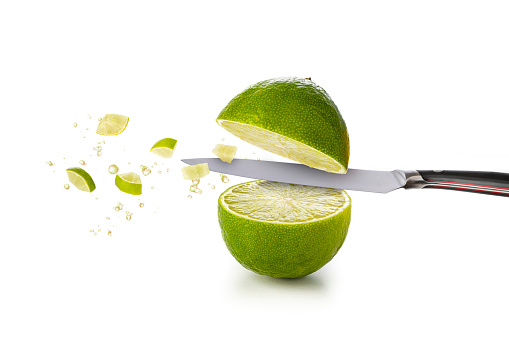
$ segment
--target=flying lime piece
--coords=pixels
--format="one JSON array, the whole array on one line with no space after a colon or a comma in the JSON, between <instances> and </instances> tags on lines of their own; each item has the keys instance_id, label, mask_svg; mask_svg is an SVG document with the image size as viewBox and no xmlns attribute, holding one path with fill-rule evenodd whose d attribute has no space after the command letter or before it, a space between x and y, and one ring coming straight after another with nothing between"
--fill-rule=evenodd
<instances>
[{"instance_id":1,"label":"flying lime piece","mask_svg":"<svg viewBox=\"0 0 509 339\"><path fill-rule=\"evenodd\" d=\"M160 140L153 145L150 151L150 152L164 158L171 158L174 152L177 142L177 140L170 138L166 138Z\"/></svg>"},{"instance_id":2,"label":"flying lime piece","mask_svg":"<svg viewBox=\"0 0 509 339\"><path fill-rule=\"evenodd\" d=\"M349 159L349 138L346 125L337 107L328 94L324 90L309 79L293 78L276 78L254 84L232 99L217 117L216 122L222 127L239 138L265 150L296 161L311 167L334 173L346 173Z\"/></svg>"},{"instance_id":3,"label":"flying lime piece","mask_svg":"<svg viewBox=\"0 0 509 339\"><path fill-rule=\"evenodd\" d=\"M199 164L188 166L182 168L182 172L184 179L189 180L197 180L209 174L209 170L208 165L207 163L203 163Z\"/></svg>"},{"instance_id":4,"label":"flying lime piece","mask_svg":"<svg viewBox=\"0 0 509 339\"><path fill-rule=\"evenodd\" d=\"M226 162L231 163L231 162L234 158L238 147L234 146L227 145L221 144L217 144L213 150L212 151L214 154L224 162Z\"/></svg>"},{"instance_id":5,"label":"flying lime piece","mask_svg":"<svg viewBox=\"0 0 509 339\"><path fill-rule=\"evenodd\" d=\"M141 180L139 175L133 172L128 172L130 173L117 174L115 178L115 185L123 192L134 195L142 195L142 185Z\"/></svg>"},{"instance_id":6,"label":"flying lime piece","mask_svg":"<svg viewBox=\"0 0 509 339\"><path fill-rule=\"evenodd\" d=\"M95 184L92 178L86 171L81 168L77 167L73 167L66 170L70 183L72 184L81 191L90 192L94 191L96 188Z\"/></svg>"},{"instance_id":7,"label":"flying lime piece","mask_svg":"<svg viewBox=\"0 0 509 339\"><path fill-rule=\"evenodd\" d=\"M218 217L223 239L228 249L235 259L244 267L259 274L284 278L298 278L315 272L331 260L340 249L346 237L351 217L351 199L344 190L257 180L232 186L222 193L218 201Z\"/></svg>"},{"instance_id":8,"label":"flying lime piece","mask_svg":"<svg viewBox=\"0 0 509 339\"><path fill-rule=\"evenodd\" d=\"M106 114L102 119L99 124L97 128L96 133L104 136L112 136L117 135L124 131L128 123L129 118L125 116L117 114Z\"/></svg>"}]
</instances>

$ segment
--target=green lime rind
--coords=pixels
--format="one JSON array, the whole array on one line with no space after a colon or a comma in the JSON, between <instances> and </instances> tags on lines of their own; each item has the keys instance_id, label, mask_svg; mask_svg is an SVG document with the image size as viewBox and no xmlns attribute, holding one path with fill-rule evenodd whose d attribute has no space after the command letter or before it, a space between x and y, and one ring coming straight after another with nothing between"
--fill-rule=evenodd
<instances>
[{"instance_id":1,"label":"green lime rind","mask_svg":"<svg viewBox=\"0 0 509 339\"><path fill-rule=\"evenodd\" d=\"M119 190L125 193L133 195L141 195L142 193L142 184L128 182L124 180L117 174L115 178L115 184Z\"/></svg>"},{"instance_id":2,"label":"green lime rind","mask_svg":"<svg viewBox=\"0 0 509 339\"><path fill-rule=\"evenodd\" d=\"M83 179L85 183L88 188L88 192L93 192L96 188L96 186L91 176L84 169L77 167L71 167L73 168L69 168L65 171L69 172L73 172Z\"/></svg>"},{"instance_id":3,"label":"green lime rind","mask_svg":"<svg viewBox=\"0 0 509 339\"><path fill-rule=\"evenodd\" d=\"M325 90L308 79L292 78L277 78L259 82L251 86L231 100L225 108L221 111L216 120L218 124L223 120L236 122L258 127L284 136L304 144L322 153L338 162L343 168L340 172L345 172L348 167L350 148L349 138L346 125L337 107Z\"/></svg>"},{"instance_id":4,"label":"green lime rind","mask_svg":"<svg viewBox=\"0 0 509 339\"><path fill-rule=\"evenodd\" d=\"M229 251L242 266L258 274L281 278L297 278L305 276L317 271L330 261L337 253L342 246L346 238L351 218L351 201L347 193L343 191L348 199L349 203L341 212L313 222L295 223L272 223L242 217L231 212L222 202L222 197L236 187L249 183L242 183L232 187L221 194L218 201L218 217L223 239ZM249 182L252 183L260 180Z\"/></svg>"}]
</instances>

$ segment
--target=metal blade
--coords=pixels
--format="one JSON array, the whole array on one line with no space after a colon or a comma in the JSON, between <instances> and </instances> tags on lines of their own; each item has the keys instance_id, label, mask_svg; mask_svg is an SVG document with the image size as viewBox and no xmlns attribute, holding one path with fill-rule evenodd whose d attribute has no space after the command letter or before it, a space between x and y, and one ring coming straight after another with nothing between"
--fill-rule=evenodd
<instances>
[{"instance_id":1,"label":"metal blade","mask_svg":"<svg viewBox=\"0 0 509 339\"><path fill-rule=\"evenodd\" d=\"M189 165L193 165L201 163L207 163L211 171L243 177L288 183L332 188L381 193L387 193L405 185L405 180L399 179L395 171L379 171L355 169L348 169L347 174L335 174L312 168L302 164L242 159L235 159L230 163L224 162L218 158L195 158L193 159L182 159L183 162Z\"/></svg>"}]
</instances>

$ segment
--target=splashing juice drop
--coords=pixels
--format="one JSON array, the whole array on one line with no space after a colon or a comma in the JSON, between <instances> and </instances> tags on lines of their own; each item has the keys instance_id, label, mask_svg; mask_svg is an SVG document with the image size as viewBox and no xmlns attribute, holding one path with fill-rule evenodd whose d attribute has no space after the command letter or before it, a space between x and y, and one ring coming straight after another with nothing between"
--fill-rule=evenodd
<instances>
[{"instance_id":1,"label":"splashing juice drop","mask_svg":"<svg viewBox=\"0 0 509 339\"><path fill-rule=\"evenodd\" d=\"M115 174L117 173L119 169L117 165L113 164L109 166L108 171L111 174Z\"/></svg>"},{"instance_id":2,"label":"splashing juice drop","mask_svg":"<svg viewBox=\"0 0 509 339\"><path fill-rule=\"evenodd\" d=\"M64 184L64 189L68 190L70 187L68 184Z\"/></svg>"},{"instance_id":3,"label":"splashing juice drop","mask_svg":"<svg viewBox=\"0 0 509 339\"><path fill-rule=\"evenodd\" d=\"M75 122L73 125L73 127L77 128L75 127L77 127L77 123Z\"/></svg>"},{"instance_id":4,"label":"splashing juice drop","mask_svg":"<svg viewBox=\"0 0 509 339\"><path fill-rule=\"evenodd\" d=\"M192 195L190 195L186 196L190 199L192 199Z\"/></svg>"},{"instance_id":5,"label":"splashing juice drop","mask_svg":"<svg viewBox=\"0 0 509 339\"><path fill-rule=\"evenodd\" d=\"M212 187L210 188L215 189L215 186L213 185L210 186Z\"/></svg>"},{"instance_id":6,"label":"splashing juice drop","mask_svg":"<svg viewBox=\"0 0 509 339\"><path fill-rule=\"evenodd\" d=\"M49 166L53 166L55 164L51 161L47 161L47 163Z\"/></svg>"},{"instance_id":7,"label":"splashing juice drop","mask_svg":"<svg viewBox=\"0 0 509 339\"><path fill-rule=\"evenodd\" d=\"M149 175L151 172L151 171L147 166L143 166L142 164L141 168L142 170L142 174L145 176Z\"/></svg>"},{"instance_id":8,"label":"splashing juice drop","mask_svg":"<svg viewBox=\"0 0 509 339\"><path fill-rule=\"evenodd\" d=\"M86 165L85 161L84 160L80 160L79 163L82 165Z\"/></svg>"},{"instance_id":9,"label":"splashing juice drop","mask_svg":"<svg viewBox=\"0 0 509 339\"><path fill-rule=\"evenodd\" d=\"M158 171L158 174L162 174L162 171Z\"/></svg>"},{"instance_id":10,"label":"splashing juice drop","mask_svg":"<svg viewBox=\"0 0 509 339\"><path fill-rule=\"evenodd\" d=\"M106 220L110 220L110 218L108 217L106 217Z\"/></svg>"},{"instance_id":11,"label":"splashing juice drop","mask_svg":"<svg viewBox=\"0 0 509 339\"><path fill-rule=\"evenodd\" d=\"M129 221L131 220L132 215L133 214L128 211L126 211L126 220Z\"/></svg>"},{"instance_id":12,"label":"splashing juice drop","mask_svg":"<svg viewBox=\"0 0 509 339\"><path fill-rule=\"evenodd\" d=\"M119 202L117 206L114 207L115 211L117 211L117 212L123 209L123 205Z\"/></svg>"},{"instance_id":13,"label":"splashing juice drop","mask_svg":"<svg viewBox=\"0 0 509 339\"><path fill-rule=\"evenodd\" d=\"M111 230L108 230L108 234L110 237L112 233Z\"/></svg>"},{"instance_id":14,"label":"splashing juice drop","mask_svg":"<svg viewBox=\"0 0 509 339\"><path fill-rule=\"evenodd\" d=\"M139 205L141 209L142 208L144 207L144 203L140 203Z\"/></svg>"},{"instance_id":15,"label":"splashing juice drop","mask_svg":"<svg viewBox=\"0 0 509 339\"><path fill-rule=\"evenodd\" d=\"M225 175L224 174L220 174L221 180L223 183L227 183L229 182L229 178Z\"/></svg>"},{"instance_id":16,"label":"splashing juice drop","mask_svg":"<svg viewBox=\"0 0 509 339\"><path fill-rule=\"evenodd\" d=\"M97 154L98 157L101 157L102 155L102 151L98 151Z\"/></svg>"}]
</instances>

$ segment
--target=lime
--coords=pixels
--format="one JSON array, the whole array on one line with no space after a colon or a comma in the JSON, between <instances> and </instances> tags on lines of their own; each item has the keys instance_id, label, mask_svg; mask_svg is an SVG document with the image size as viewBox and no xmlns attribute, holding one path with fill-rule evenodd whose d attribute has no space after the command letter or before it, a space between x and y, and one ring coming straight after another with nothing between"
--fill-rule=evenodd
<instances>
[{"instance_id":1,"label":"lime","mask_svg":"<svg viewBox=\"0 0 509 339\"><path fill-rule=\"evenodd\" d=\"M141 180L139 175L133 172L128 172L130 173L117 174L115 178L115 185L123 192L134 195L142 195L142 185Z\"/></svg>"},{"instance_id":2,"label":"lime","mask_svg":"<svg viewBox=\"0 0 509 339\"><path fill-rule=\"evenodd\" d=\"M346 173L348 167L349 153L349 138L346 125L337 107L328 94L324 90L309 79L293 78L276 78L254 84L232 99L220 113L216 120L219 125L243 140L263 149L309 166L333 173Z\"/></svg>"},{"instance_id":3,"label":"lime","mask_svg":"<svg viewBox=\"0 0 509 339\"><path fill-rule=\"evenodd\" d=\"M192 165L190 166L186 166L182 168L182 172L184 179L189 180L196 180L201 178L209 174L209 170L208 163L202 163L200 164Z\"/></svg>"},{"instance_id":4,"label":"lime","mask_svg":"<svg viewBox=\"0 0 509 339\"><path fill-rule=\"evenodd\" d=\"M213 150L212 151L214 154L224 162L226 162L231 163L231 162L234 158L238 147L234 146L227 145L221 144L217 144Z\"/></svg>"},{"instance_id":5,"label":"lime","mask_svg":"<svg viewBox=\"0 0 509 339\"><path fill-rule=\"evenodd\" d=\"M229 251L242 266L259 274L275 277L290 278L301 277L315 272L331 260L341 247L346 237L351 217L351 200L345 191L334 189L257 180L229 187L218 199L218 217L224 241Z\"/></svg>"},{"instance_id":6,"label":"lime","mask_svg":"<svg viewBox=\"0 0 509 339\"><path fill-rule=\"evenodd\" d=\"M96 187L94 182L91 176L83 169L78 167L70 168L66 170L70 183L72 184L81 191L90 192L94 191Z\"/></svg>"},{"instance_id":7,"label":"lime","mask_svg":"<svg viewBox=\"0 0 509 339\"><path fill-rule=\"evenodd\" d=\"M164 158L171 158L174 152L177 142L177 140L170 138L164 138L155 143L150 150L152 153Z\"/></svg>"},{"instance_id":8,"label":"lime","mask_svg":"<svg viewBox=\"0 0 509 339\"><path fill-rule=\"evenodd\" d=\"M99 124L95 133L106 136L110 136L117 135L124 131L128 123L129 118L125 116L117 114L106 114L102 119Z\"/></svg>"}]
</instances>

